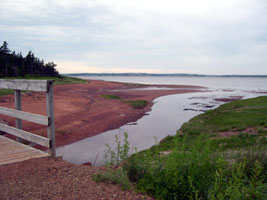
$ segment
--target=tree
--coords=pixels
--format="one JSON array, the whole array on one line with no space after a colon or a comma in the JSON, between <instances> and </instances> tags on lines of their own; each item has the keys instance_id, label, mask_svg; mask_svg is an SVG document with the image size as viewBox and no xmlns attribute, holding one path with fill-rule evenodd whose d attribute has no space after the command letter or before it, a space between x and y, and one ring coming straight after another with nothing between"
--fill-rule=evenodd
<instances>
[{"instance_id":1,"label":"tree","mask_svg":"<svg viewBox=\"0 0 267 200\"><path fill-rule=\"evenodd\" d=\"M42 60L35 56L33 52L31 51L30 50L26 56L27 57L23 57L21 53L17 53L13 50L12 54L8 47L8 44L5 40L0 48L0 77L15 77L20 76L24 77L25 75L36 76L47 76L58 77L59 75L58 71L56 70L56 66L57 65L52 62L48 62L47 64Z\"/></svg>"},{"instance_id":2,"label":"tree","mask_svg":"<svg viewBox=\"0 0 267 200\"><path fill-rule=\"evenodd\" d=\"M10 52L9 48L8 47L8 43L5 41L4 41L2 46L0 48L0 54L9 54Z\"/></svg>"}]
</instances>

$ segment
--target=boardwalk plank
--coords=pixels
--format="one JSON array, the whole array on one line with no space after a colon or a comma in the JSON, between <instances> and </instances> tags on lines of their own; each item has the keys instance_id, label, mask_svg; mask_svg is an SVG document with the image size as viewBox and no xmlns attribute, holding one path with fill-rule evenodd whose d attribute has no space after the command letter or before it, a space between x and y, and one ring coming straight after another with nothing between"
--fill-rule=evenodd
<instances>
[{"instance_id":1,"label":"boardwalk plank","mask_svg":"<svg viewBox=\"0 0 267 200\"><path fill-rule=\"evenodd\" d=\"M10 139L2 136L0 136L0 165L8 164L22 161L34 158L46 157L50 156L50 155L46 153L39 150L33 148L29 146L22 144Z\"/></svg>"}]
</instances>

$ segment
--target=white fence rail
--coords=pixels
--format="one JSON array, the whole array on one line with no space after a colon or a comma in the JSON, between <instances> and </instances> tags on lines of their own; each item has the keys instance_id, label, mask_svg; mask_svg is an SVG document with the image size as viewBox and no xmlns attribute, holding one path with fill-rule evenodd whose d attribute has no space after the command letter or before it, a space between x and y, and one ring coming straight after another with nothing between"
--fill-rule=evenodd
<instances>
[{"instance_id":1,"label":"white fence rail","mask_svg":"<svg viewBox=\"0 0 267 200\"><path fill-rule=\"evenodd\" d=\"M21 143L21 138L31 142L44 146L48 148L48 152L51 156L55 156L55 135L54 114L53 91L53 80L10 80L0 79L0 88L11 89L15 90L15 109L11 109L3 107L0 107L0 114L1 114L16 118L16 128L0 123L0 130L7 133L11 134L17 137L17 141ZM21 90L39 91L46 92L46 108L47 116L44 116L26 112L21 111ZM38 124L47 125L47 138L30 133L22 130L22 120L33 122Z\"/></svg>"}]
</instances>

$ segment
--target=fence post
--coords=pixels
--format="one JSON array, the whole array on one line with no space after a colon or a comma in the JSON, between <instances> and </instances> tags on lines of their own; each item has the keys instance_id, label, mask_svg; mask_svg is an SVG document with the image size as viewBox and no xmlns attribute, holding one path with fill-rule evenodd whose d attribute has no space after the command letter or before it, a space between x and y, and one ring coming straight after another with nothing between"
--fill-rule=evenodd
<instances>
[{"instance_id":1,"label":"fence post","mask_svg":"<svg viewBox=\"0 0 267 200\"><path fill-rule=\"evenodd\" d=\"M53 93L53 81L51 80L50 79L47 83L46 101L46 106L47 116L49 120L49 124L47 130L47 134L48 140L49 138L51 142L50 147L48 150L48 152L51 156L55 156L56 152L55 151L55 132L54 115L54 110Z\"/></svg>"},{"instance_id":2,"label":"fence post","mask_svg":"<svg viewBox=\"0 0 267 200\"><path fill-rule=\"evenodd\" d=\"M19 90L15 90L15 109L21 111L21 91ZM22 120L17 118L16 119L16 128L18 129L22 129ZM24 142L23 141L21 138L17 137L16 136L16 141L20 142Z\"/></svg>"}]
</instances>

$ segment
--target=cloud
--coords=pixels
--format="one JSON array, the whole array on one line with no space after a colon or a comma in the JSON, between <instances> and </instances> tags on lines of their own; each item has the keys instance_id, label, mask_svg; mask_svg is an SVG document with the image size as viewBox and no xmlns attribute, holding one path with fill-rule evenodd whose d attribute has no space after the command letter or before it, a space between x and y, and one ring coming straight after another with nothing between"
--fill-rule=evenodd
<instances>
[{"instance_id":1,"label":"cloud","mask_svg":"<svg viewBox=\"0 0 267 200\"><path fill-rule=\"evenodd\" d=\"M109 67L108 70L106 67L96 66L89 66L85 63L77 62L67 61L63 60L65 61L58 61L56 69L62 72L60 73L166 73L166 71L160 70L155 69L151 68L142 69L142 70L134 68L113 67ZM182 73L182 71L178 72L181 73Z\"/></svg>"},{"instance_id":2,"label":"cloud","mask_svg":"<svg viewBox=\"0 0 267 200\"><path fill-rule=\"evenodd\" d=\"M133 1L117 0L79 0L75 1L67 0L54 1L50 0L38 0L34 1L24 0L16 0L12 1L2 0L0 4L0 33L4 40L8 41L11 48L25 53L29 50L33 50L39 57L56 62L82 63L83 70L121 70L127 71L131 70L148 71L186 71L194 73L214 73L218 74L231 73L267 73L266 62L267 45L267 3L262 0L201 0L190 0L186 1L170 0L161 1L157 0L137 0ZM94 68L89 66L102 66ZM243 66L246 70L240 70ZM63 72L64 68L59 69Z\"/></svg>"}]
</instances>

